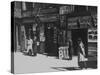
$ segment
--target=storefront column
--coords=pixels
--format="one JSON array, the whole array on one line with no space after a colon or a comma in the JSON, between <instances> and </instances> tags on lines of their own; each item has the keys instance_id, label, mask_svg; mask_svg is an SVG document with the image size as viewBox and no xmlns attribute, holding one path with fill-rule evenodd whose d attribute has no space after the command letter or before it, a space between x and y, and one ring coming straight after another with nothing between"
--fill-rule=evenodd
<instances>
[{"instance_id":1,"label":"storefront column","mask_svg":"<svg viewBox=\"0 0 100 75\"><path fill-rule=\"evenodd\" d=\"M19 38L18 30L18 25L16 25L16 51L19 51L19 42L18 39L19 41L18 36Z\"/></svg>"},{"instance_id":2,"label":"storefront column","mask_svg":"<svg viewBox=\"0 0 100 75\"><path fill-rule=\"evenodd\" d=\"M22 26L21 27L21 51L24 51L26 47L26 41L25 43L26 39L25 33L25 29L24 25Z\"/></svg>"}]
</instances>

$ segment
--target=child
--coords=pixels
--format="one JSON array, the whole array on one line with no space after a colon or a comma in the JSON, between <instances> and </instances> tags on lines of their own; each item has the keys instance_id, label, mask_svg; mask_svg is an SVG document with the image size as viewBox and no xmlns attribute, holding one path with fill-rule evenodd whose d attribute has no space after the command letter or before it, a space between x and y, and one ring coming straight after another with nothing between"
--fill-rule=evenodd
<instances>
[{"instance_id":1,"label":"child","mask_svg":"<svg viewBox=\"0 0 100 75\"><path fill-rule=\"evenodd\" d=\"M30 54L30 51L33 56L33 49L32 48L33 40L29 37L28 41L27 52L28 53Z\"/></svg>"}]
</instances>

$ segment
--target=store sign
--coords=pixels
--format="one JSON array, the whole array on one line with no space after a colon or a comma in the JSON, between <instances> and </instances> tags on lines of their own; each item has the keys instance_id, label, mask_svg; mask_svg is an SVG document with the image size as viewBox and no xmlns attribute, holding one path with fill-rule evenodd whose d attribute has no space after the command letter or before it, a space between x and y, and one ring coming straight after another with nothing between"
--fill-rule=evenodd
<instances>
[{"instance_id":1,"label":"store sign","mask_svg":"<svg viewBox=\"0 0 100 75\"><path fill-rule=\"evenodd\" d=\"M57 14L53 14L51 15L47 15L41 16L39 17L42 22L51 22L59 20L58 19L58 15Z\"/></svg>"},{"instance_id":2,"label":"store sign","mask_svg":"<svg viewBox=\"0 0 100 75\"><path fill-rule=\"evenodd\" d=\"M91 17L89 16L85 16L81 17L77 17L69 18L68 21L68 26L69 28L73 28L76 27L76 29L79 21L79 23L81 28L87 28L89 24L90 26L91 24Z\"/></svg>"},{"instance_id":3,"label":"store sign","mask_svg":"<svg viewBox=\"0 0 100 75\"><path fill-rule=\"evenodd\" d=\"M31 18L23 18L22 21L24 23L35 23L35 20Z\"/></svg>"},{"instance_id":4,"label":"store sign","mask_svg":"<svg viewBox=\"0 0 100 75\"><path fill-rule=\"evenodd\" d=\"M90 24L91 20L91 17L89 16L83 16L85 17L80 17L79 20L80 24Z\"/></svg>"},{"instance_id":5,"label":"store sign","mask_svg":"<svg viewBox=\"0 0 100 75\"><path fill-rule=\"evenodd\" d=\"M74 18L69 18L68 21L68 28L77 28L77 20L80 18L76 17L72 17Z\"/></svg>"},{"instance_id":6,"label":"store sign","mask_svg":"<svg viewBox=\"0 0 100 75\"><path fill-rule=\"evenodd\" d=\"M40 15L43 14L49 14L54 13L52 14L57 13L58 13L58 9L56 8L50 8L46 9L41 9L40 11Z\"/></svg>"}]
</instances>

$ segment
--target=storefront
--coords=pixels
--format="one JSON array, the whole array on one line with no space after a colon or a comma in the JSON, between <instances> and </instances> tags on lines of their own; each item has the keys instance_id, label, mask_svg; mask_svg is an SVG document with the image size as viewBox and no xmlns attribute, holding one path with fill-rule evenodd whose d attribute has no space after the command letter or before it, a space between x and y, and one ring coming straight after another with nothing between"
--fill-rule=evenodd
<instances>
[{"instance_id":1,"label":"storefront","mask_svg":"<svg viewBox=\"0 0 100 75\"><path fill-rule=\"evenodd\" d=\"M68 18L68 29L70 33L69 34L73 42L73 55L77 55L77 39L80 38L81 38L85 46L86 57L87 56L92 56L90 55L94 56L98 55L96 54L97 52L97 25L96 16L94 17L95 16L90 14L86 15L88 14L84 15L73 17Z\"/></svg>"},{"instance_id":2,"label":"storefront","mask_svg":"<svg viewBox=\"0 0 100 75\"><path fill-rule=\"evenodd\" d=\"M34 18L32 17L28 17L30 18L23 18L22 25L23 25L24 33L24 43L25 41L24 45L25 45L24 51L27 50L27 45L28 47L27 42L28 38L29 40L29 36L33 41L35 36L37 38L37 24ZM35 40L37 41L37 39Z\"/></svg>"},{"instance_id":3,"label":"storefront","mask_svg":"<svg viewBox=\"0 0 100 75\"><path fill-rule=\"evenodd\" d=\"M78 17L72 17L72 18L71 17L68 19L68 30L69 32L68 32L68 37L70 37L72 41L73 44L73 55L77 55L78 54L78 50L77 50L78 42L77 42L80 37L82 41L84 43L84 46L85 46L85 52L86 52L86 56L88 56L88 18L83 19L84 17L87 17L87 16L78 16ZM89 16L88 16L89 17Z\"/></svg>"},{"instance_id":4,"label":"storefront","mask_svg":"<svg viewBox=\"0 0 100 75\"><path fill-rule=\"evenodd\" d=\"M46 54L52 56L56 56L58 55L57 51L58 53L58 44L57 46L58 41L57 43L58 39L57 41L58 33L59 19L59 9L55 7L51 7L53 6L46 8L40 10L39 18L41 22L40 29L40 53Z\"/></svg>"},{"instance_id":5,"label":"storefront","mask_svg":"<svg viewBox=\"0 0 100 75\"><path fill-rule=\"evenodd\" d=\"M23 48L22 43L22 39L23 41L22 35L23 37L22 31L23 31L21 23L21 19L17 18L15 18L15 22L14 25L15 23L14 28L14 32L13 30L14 34L14 49L15 47L14 51L16 52L21 51L22 46Z\"/></svg>"},{"instance_id":6,"label":"storefront","mask_svg":"<svg viewBox=\"0 0 100 75\"><path fill-rule=\"evenodd\" d=\"M58 29L56 25L58 24L55 22L47 22L49 23L45 23L45 39L46 37L45 42L45 48L46 46L45 52L49 54L47 55L57 56L58 55L57 51L58 53L58 39L57 41L58 37L58 30L57 32Z\"/></svg>"},{"instance_id":7,"label":"storefront","mask_svg":"<svg viewBox=\"0 0 100 75\"><path fill-rule=\"evenodd\" d=\"M40 17L40 19L42 23L43 29L41 33L43 33L43 35L45 39L46 40L42 41L40 40L40 44L42 42L42 45L44 43L45 44L44 47L43 47L40 45L40 51L42 49L43 52L43 49L42 48L44 48L44 54L45 53L50 56L58 56L58 30L59 24L58 15L53 15L48 17L47 16L43 17ZM41 38L41 37L40 36L40 38Z\"/></svg>"},{"instance_id":8,"label":"storefront","mask_svg":"<svg viewBox=\"0 0 100 75\"><path fill-rule=\"evenodd\" d=\"M75 8L74 6L74 11L71 12L66 14L66 13L61 14L60 17L61 18L60 21L60 32L59 36L61 34L62 37L63 35L62 39L60 39L60 41L61 43L61 40L63 41L62 44L60 43L60 46L62 45L62 46L66 45L67 47L67 45L66 42L67 44L69 37L71 41L72 39L72 45L73 43L72 48L72 53L73 57L75 54L77 57L78 53L77 47L78 43L77 42L79 38L81 38L83 43L84 43L86 56L88 56L88 31L89 25L91 22L91 13L87 11L85 6L81 6L81 7L76 6Z\"/></svg>"}]
</instances>

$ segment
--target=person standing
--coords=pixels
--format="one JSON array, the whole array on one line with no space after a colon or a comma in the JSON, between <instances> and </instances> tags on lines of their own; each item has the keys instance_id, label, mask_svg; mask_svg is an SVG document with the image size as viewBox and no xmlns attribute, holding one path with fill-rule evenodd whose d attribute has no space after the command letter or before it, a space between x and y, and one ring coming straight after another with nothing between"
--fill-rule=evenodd
<instances>
[{"instance_id":1,"label":"person standing","mask_svg":"<svg viewBox=\"0 0 100 75\"><path fill-rule=\"evenodd\" d=\"M87 68L86 61L85 55L86 56L85 52L85 48L83 43L81 39L79 37L78 42L78 64L81 69L86 68Z\"/></svg>"},{"instance_id":2,"label":"person standing","mask_svg":"<svg viewBox=\"0 0 100 75\"><path fill-rule=\"evenodd\" d=\"M35 35L33 41L34 42L33 45L33 51L35 57L37 54L37 37Z\"/></svg>"},{"instance_id":3,"label":"person standing","mask_svg":"<svg viewBox=\"0 0 100 75\"><path fill-rule=\"evenodd\" d=\"M33 48L32 47L33 41L30 36L28 40L27 52L29 55L33 55Z\"/></svg>"},{"instance_id":4,"label":"person standing","mask_svg":"<svg viewBox=\"0 0 100 75\"><path fill-rule=\"evenodd\" d=\"M69 60L72 60L72 42L71 38L68 38L68 42L69 44L68 43L69 46L68 50L69 54L68 52L69 56Z\"/></svg>"}]
</instances>

